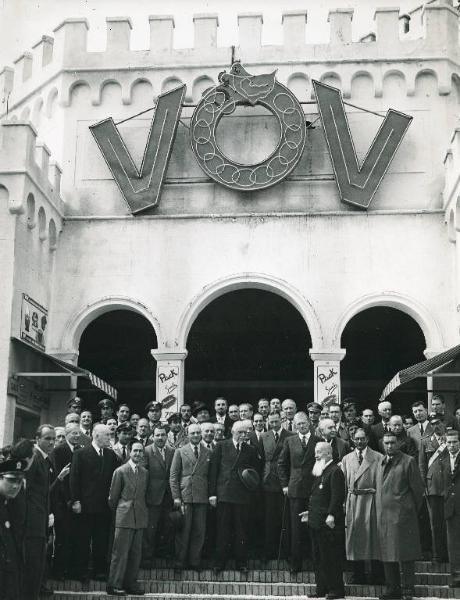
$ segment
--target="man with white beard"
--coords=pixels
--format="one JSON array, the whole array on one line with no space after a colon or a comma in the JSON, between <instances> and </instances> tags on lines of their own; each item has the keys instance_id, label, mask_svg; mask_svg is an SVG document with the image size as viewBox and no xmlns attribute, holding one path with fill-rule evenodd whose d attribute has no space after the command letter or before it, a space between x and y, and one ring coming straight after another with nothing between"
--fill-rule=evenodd
<instances>
[{"instance_id":1,"label":"man with white beard","mask_svg":"<svg viewBox=\"0 0 460 600\"><path fill-rule=\"evenodd\" d=\"M316 597L324 597L328 600L343 598L345 594L343 578L344 530L345 523L343 505L345 498L345 481L343 471L332 461L332 450L330 444L326 442L318 442L315 447L315 464L312 470L314 478L307 512L301 513L302 521L307 522L311 532L313 557L316 583Z\"/></svg>"}]
</instances>

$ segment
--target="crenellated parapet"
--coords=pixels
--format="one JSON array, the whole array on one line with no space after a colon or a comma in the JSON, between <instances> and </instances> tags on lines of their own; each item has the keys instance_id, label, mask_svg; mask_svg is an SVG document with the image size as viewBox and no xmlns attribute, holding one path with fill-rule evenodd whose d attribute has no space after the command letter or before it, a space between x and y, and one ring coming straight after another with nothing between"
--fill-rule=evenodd
<instances>
[{"instance_id":1,"label":"crenellated parapet","mask_svg":"<svg viewBox=\"0 0 460 600\"><path fill-rule=\"evenodd\" d=\"M50 252L56 249L59 233L61 232L64 214L64 204L62 200L60 188L62 171L58 163L51 159L51 152L43 141L37 141L37 133L31 122L15 122L4 122L0 127L0 186L8 198L8 208L10 213L21 215L25 213L27 225L30 230L37 229L40 242L48 241Z\"/></svg>"},{"instance_id":2,"label":"crenellated parapet","mask_svg":"<svg viewBox=\"0 0 460 600\"><path fill-rule=\"evenodd\" d=\"M24 52L14 63L14 72L9 67L0 73L0 93L4 115L8 98L8 110L21 110L34 94L43 93L43 104L47 103L46 95L57 91L61 107L69 104L73 87L83 83L91 88L91 103L96 106L100 103L101 91L108 81L120 84L122 104L131 104L133 84L140 80L150 82L154 96L167 89L170 81L183 82L188 85L188 101L194 101L193 88L199 78L205 76L216 83L218 73L229 66L233 58L265 71L268 65L278 68L278 79L287 84L294 73L303 73L308 83L312 79L326 80L332 75L338 79L345 97L350 97L353 79L366 71L372 79L375 97L380 97L386 75L397 70L405 78L407 96L414 95L416 80L421 70L431 70L437 78L439 94L450 94L452 74L460 74L460 54L458 22L458 11L452 7L452 0L435 0L412 16L402 15L398 8L385 7L376 9L374 19L374 32L358 41L353 41L353 9L345 8L330 11L328 17L330 33L329 42L322 44L310 44L306 38L307 11L285 11L282 16L283 45L262 45L263 15L258 13L245 13L238 16L238 39L235 47L218 47L217 41L220 22L217 14L198 14L193 17L194 48L182 49L174 47L175 22L172 15L149 16L150 36L149 49L131 51L132 21L127 17L110 17L106 19L107 34L106 49L102 52L88 52L89 21L82 18L67 19L54 28L54 37L44 36L28 51Z\"/></svg>"}]
</instances>

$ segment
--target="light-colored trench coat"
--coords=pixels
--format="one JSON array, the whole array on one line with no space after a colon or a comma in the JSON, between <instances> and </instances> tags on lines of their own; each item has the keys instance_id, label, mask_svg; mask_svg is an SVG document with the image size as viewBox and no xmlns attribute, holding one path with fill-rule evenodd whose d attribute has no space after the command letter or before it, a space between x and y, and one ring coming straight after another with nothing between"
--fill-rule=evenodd
<instances>
[{"instance_id":1,"label":"light-colored trench coat","mask_svg":"<svg viewBox=\"0 0 460 600\"><path fill-rule=\"evenodd\" d=\"M345 478L347 494L346 503L346 555L348 560L380 560L380 545L378 537L376 499L377 476L381 458L381 454L368 447L363 455L363 460L360 466L356 450L344 456L341 463Z\"/></svg>"},{"instance_id":2,"label":"light-colored trench coat","mask_svg":"<svg viewBox=\"0 0 460 600\"><path fill-rule=\"evenodd\" d=\"M399 451L393 458L393 464L384 480L383 477L384 468L383 464L384 456L379 461L377 483L377 502L378 530L381 547L381 560L388 562L410 561L420 559L421 551L418 521L418 513L423 500L424 486L419 470L414 458Z\"/></svg>"}]
</instances>

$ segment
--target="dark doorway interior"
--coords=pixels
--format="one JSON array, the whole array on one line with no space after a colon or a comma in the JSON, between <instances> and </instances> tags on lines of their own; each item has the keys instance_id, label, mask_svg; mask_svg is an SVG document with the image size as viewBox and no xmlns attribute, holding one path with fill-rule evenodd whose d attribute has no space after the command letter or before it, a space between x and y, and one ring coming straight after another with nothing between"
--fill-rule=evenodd
<instances>
[{"instance_id":1,"label":"dark doorway interior","mask_svg":"<svg viewBox=\"0 0 460 600\"><path fill-rule=\"evenodd\" d=\"M313 364L308 353L311 346L311 339L306 323L296 308L283 298L271 292L255 289L244 289L227 293L213 301L198 316L189 333L187 344L188 354L185 371L185 398L187 402L202 400L212 407L214 399L219 395L225 396L230 403L255 402L261 397L294 398L299 407L304 407L307 400L313 399Z\"/></svg>"},{"instance_id":2,"label":"dark doorway interior","mask_svg":"<svg viewBox=\"0 0 460 600\"><path fill-rule=\"evenodd\" d=\"M422 329L410 316L394 308L382 307L374 307L363 311L350 320L342 335L341 347L346 349L346 355L341 364L342 398L353 396L359 401L361 408L369 407L376 408L380 396L385 386L397 372L425 359L424 352L426 344ZM411 414L410 405L417 399L427 400L426 387L426 378L420 378L406 384L394 391L388 398L392 403L394 414Z\"/></svg>"},{"instance_id":3,"label":"dark doorway interior","mask_svg":"<svg viewBox=\"0 0 460 600\"><path fill-rule=\"evenodd\" d=\"M90 323L81 336L79 351L79 365L90 370L113 386L118 390L118 403L127 402L133 411L144 413L144 407L147 402L155 398L155 381L156 363L150 351L158 346L154 329L143 316L128 310L114 310L100 316ZM90 388L83 380L79 380L78 394L84 399L85 406L94 410L98 401L104 396L103 392Z\"/></svg>"}]
</instances>

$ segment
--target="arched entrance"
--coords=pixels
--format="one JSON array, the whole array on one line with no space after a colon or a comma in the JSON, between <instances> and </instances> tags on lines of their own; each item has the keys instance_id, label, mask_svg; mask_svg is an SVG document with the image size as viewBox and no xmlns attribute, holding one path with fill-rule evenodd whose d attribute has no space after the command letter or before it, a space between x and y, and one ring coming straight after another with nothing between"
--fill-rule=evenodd
<instances>
[{"instance_id":1,"label":"arched entrance","mask_svg":"<svg viewBox=\"0 0 460 600\"><path fill-rule=\"evenodd\" d=\"M313 394L313 364L307 353L311 347L311 338L307 325L299 312L289 301L275 293L260 289L245 288L225 293L208 304L197 317L191 327L187 340L188 355L185 367L185 402L200 400L212 407L215 398L222 394L231 403L250 402L255 403L261 397L295 398L299 407L304 406L307 399L311 399Z\"/></svg>"},{"instance_id":2,"label":"arched entrance","mask_svg":"<svg viewBox=\"0 0 460 600\"><path fill-rule=\"evenodd\" d=\"M399 371L425 359L424 352L426 345L425 337L418 323L409 315L397 309L384 306L378 306L363 310L354 316L347 324L342 334L341 347L346 349L346 355L341 364L342 397L353 396L359 401L361 408L368 407L375 408L381 393L388 382ZM426 379L420 378L401 386L388 398L394 405L394 411L400 414L410 413L411 403L417 399L426 399Z\"/></svg>"},{"instance_id":3,"label":"arched entrance","mask_svg":"<svg viewBox=\"0 0 460 600\"><path fill-rule=\"evenodd\" d=\"M143 316L131 310L112 310L101 315L89 323L83 332L80 339L78 365L92 371L118 389L118 403L127 402L133 411L144 413L144 407L147 402L155 398L155 382L156 364L150 351L157 346L156 334L150 322ZM98 400L103 396L102 392L89 390L85 384L79 382L78 393L84 398L86 407L95 408Z\"/></svg>"}]
</instances>

